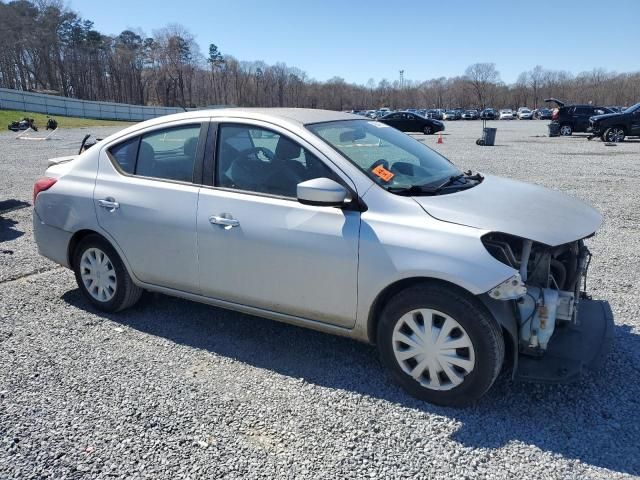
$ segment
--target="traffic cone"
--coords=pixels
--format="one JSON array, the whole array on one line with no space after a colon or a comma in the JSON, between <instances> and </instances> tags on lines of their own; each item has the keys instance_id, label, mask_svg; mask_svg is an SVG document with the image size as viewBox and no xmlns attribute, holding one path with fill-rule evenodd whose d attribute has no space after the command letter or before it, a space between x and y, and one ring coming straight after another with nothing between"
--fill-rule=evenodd
<instances>
[{"instance_id":1,"label":"traffic cone","mask_svg":"<svg viewBox=\"0 0 640 480\"><path fill-rule=\"evenodd\" d=\"M439 144L443 144L443 141L442 134L443 133L439 132L438 138L436 143Z\"/></svg>"}]
</instances>

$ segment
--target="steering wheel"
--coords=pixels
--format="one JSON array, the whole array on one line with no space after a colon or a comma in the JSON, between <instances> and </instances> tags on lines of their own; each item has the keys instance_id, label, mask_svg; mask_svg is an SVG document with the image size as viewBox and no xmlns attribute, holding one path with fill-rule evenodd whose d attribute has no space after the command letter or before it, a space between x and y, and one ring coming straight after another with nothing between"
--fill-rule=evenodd
<instances>
[{"instance_id":1,"label":"steering wheel","mask_svg":"<svg viewBox=\"0 0 640 480\"><path fill-rule=\"evenodd\" d=\"M269 161L273 161L276 155L270 150L264 147L252 147L240 151L236 156L233 161L234 162L240 159L248 158L251 154L256 156L256 159L258 153L262 153Z\"/></svg>"},{"instance_id":2,"label":"steering wheel","mask_svg":"<svg viewBox=\"0 0 640 480\"><path fill-rule=\"evenodd\" d=\"M381 165L386 169L389 170L389 162L386 160L384 159L380 159L376 161L369 167L370 172L371 171L372 171L377 167Z\"/></svg>"}]
</instances>

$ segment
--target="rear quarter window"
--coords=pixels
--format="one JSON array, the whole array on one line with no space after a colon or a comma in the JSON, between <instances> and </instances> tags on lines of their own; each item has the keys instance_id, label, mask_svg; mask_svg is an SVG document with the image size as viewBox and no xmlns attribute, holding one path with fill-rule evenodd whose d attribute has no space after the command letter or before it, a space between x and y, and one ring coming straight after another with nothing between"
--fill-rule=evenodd
<instances>
[{"instance_id":1,"label":"rear quarter window","mask_svg":"<svg viewBox=\"0 0 640 480\"><path fill-rule=\"evenodd\" d=\"M135 137L110 148L108 151L111 157L116 163L119 168L126 173L133 174L135 167L139 141L139 137Z\"/></svg>"}]
</instances>

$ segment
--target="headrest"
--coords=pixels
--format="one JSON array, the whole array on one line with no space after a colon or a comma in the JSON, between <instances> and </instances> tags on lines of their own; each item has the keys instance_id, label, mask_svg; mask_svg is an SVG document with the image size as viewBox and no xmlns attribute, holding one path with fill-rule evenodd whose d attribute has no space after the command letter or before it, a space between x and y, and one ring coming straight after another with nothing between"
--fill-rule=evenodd
<instances>
[{"instance_id":1,"label":"headrest","mask_svg":"<svg viewBox=\"0 0 640 480\"><path fill-rule=\"evenodd\" d=\"M281 136L278 142L276 147L275 154L276 159L281 161L293 159L300 157L302 148L301 146L286 138Z\"/></svg>"},{"instance_id":2,"label":"headrest","mask_svg":"<svg viewBox=\"0 0 640 480\"><path fill-rule=\"evenodd\" d=\"M192 137L188 139L187 139L184 145L183 151L186 156L193 157L195 156L198 143L198 137Z\"/></svg>"}]
</instances>

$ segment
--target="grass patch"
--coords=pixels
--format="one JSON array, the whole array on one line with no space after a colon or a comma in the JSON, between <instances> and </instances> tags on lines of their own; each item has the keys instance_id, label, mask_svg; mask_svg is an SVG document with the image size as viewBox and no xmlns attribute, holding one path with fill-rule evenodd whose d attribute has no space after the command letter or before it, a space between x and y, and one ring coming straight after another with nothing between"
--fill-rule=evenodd
<instances>
[{"instance_id":1,"label":"grass patch","mask_svg":"<svg viewBox=\"0 0 640 480\"><path fill-rule=\"evenodd\" d=\"M55 115L51 115L58 123L58 128L73 128L82 127L105 126L118 126L125 127L136 122L131 122L107 120L102 120L74 117L70 117ZM26 117L35 119L35 126L39 129L46 129L47 115L38 113L9 110L0 110L0 126L4 131L12 121L18 121Z\"/></svg>"}]
</instances>

